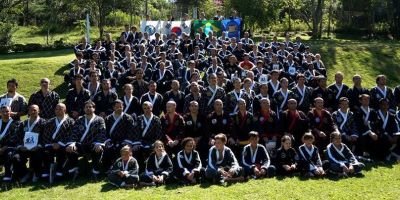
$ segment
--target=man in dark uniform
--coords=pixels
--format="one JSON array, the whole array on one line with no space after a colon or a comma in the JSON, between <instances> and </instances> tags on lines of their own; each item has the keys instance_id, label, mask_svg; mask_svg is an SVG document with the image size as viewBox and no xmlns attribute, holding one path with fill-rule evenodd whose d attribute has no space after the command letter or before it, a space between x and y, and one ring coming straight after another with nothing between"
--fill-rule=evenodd
<instances>
[{"instance_id":1,"label":"man in dark uniform","mask_svg":"<svg viewBox=\"0 0 400 200\"><path fill-rule=\"evenodd\" d=\"M334 96L333 92L329 89L327 87L327 78L323 76L319 76L318 79L318 87L313 90L312 97L315 101L315 98L321 98L324 100L324 104L323 106L330 112L332 111L334 103Z\"/></svg>"},{"instance_id":2,"label":"man in dark uniform","mask_svg":"<svg viewBox=\"0 0 400 200\"><path fill-rule=\"evenodd\" d=\"M97 107L96 110L96 114L97 114L104 118L113 112L112 107L114 101L118 99L118 95L114 92L111 89L111 81L108 79L104 79L102 82L102 90L99 92L94 96L93 101Z\"/></svg>"},{"instance_id":3,"label":"man in dark uniform","mask_svg":"<svg viewBox=\"0 0 400 200\"><path fill-rule=\"evenodd\" d=\"M16 121L11 118L11 108L7 105L3 105L0 109L1 113L0 132L0 165L4 165L5 171L3 178L3 182L11 182L13 178L19 179L23 177L19 176L12 176L14 175L18 175L25 167L17 164L12 171L12 165L17 159L13 155L16 150L17 146L21 145L22 138L20 138L22 134L18 134L19 129L20 125L20 121Z\"/></svg>"},{"instance_id":4,"label":"man in dark uniform","mask_svg":"<svg viewBox=\"0 0 400 200\"><path fill-rule=\"evenodd\" d=\"M224 89L218 86L217 85L217 75L213 73L208 75L208 78L209 86L202 89L201 94L201 96L199 104L200 108L199 109L200 113L208 114L209 113L213 110L213 102L217 100L217 99L224 100L225 100L225 93Z\"/></svg>"},{"instance_id":5,"label":"man in dark uniform","mask_svg":"<svg viewBox=\"0 0 400 200\"><path fill-rule=\"evenodd\" d=\"M163 102L163 96L159 93L157 91L157 83L153 81L150 81L149 84L149 88L148 86L149 91L147 93L143 94L140 100L141 105L143 105L144 102L149 101L152 105L153 114L157 116L160 116L161 112L162 112L164 107Z\"/></svg>"},{"instance_id":6,"label":"man in dark uniform","mask_svg":"<svg viewBox=\"0 0 400 200\"><path fill-rule=\"evenodd\" d=\"M371 89L370 90L370 106L375 109L378 110L379 108L379 100L383 98L387 99L389 102L389 111L393 113L395 113L396 109L395 111L396 104L395 106L394 98L393 94L392 89L386 86L387 81L387 77L384 75L378 75L376 79L376 82L377 86L376 86Z\"/></svg>"},{"instance_id":7,"label":"man in dark uniform","mask_svg":"<svg viewBox=\"0 0 400 200\"><path fill-rule=\"evenodd\" d=\"M376 131L377 113L375 110L369 107L370 97L368 94L360 94L359 99L359 106L355 113L355 120L356 130L358 134L358 143L356 147L355 154L365 156L363 157L368 157L372 156L373 159L377 158L377 154L376 154L378 146L378 135L374 132Z\"/></svg>"},{"instance_id":8,"label":"man in dark uniform","mask_svg":"<svg viewBox=\"0 0 400 200\"><path fill-rule=\"evenodd\" d=\"M343 80L344 76L342 72L337 72L335 75L335 83L331 84L328 88L333 94L332 107L332 112L337 110L339 105L339 101L341 97L345 97L349 88L346 84L343 83Z\"/></svg>"},{"instance_id":9,"label":"man in dark uniform","mask_svg":"<svg viewBox=\"0 0 400 200\"><path fill-rule=\"evenodd\" d=\"M333 132L338 132L337 128L333 121L332 117L329 111L324 108L324 99L320 97L318 97L314 99L314 108L310 110L308 114L308 118L310 123L310 128L313 135L315 136L316 140L316 145L320 151L321 154L323 152L322 151L329 143L330 134Z\"/></svg>"},{"instance_id":10,"label":"man in dark uniform","mask_svg":"<svg viewBox=\"0 0 400 200\"><path fill-rule=\"evenodd\" d=\"M55 116L54 111L56 106L59 102L60 98L58 94L56 92L52 91L49 90L50 80L47 78L43 78L40 82L41 86L41 90L38 91L32 94L29 100L28 106L29 105L35 104L39 106L40 112L41 110L40 116L45 119L49 119Z\"/></svg>"},{"instance_id":11,"label":"man in dark uniform","mask_svg":"<svg viewBox=\"0 0 400 200\"><path fill-rule=\"evenodd\" d=\"M306 79L304 75L303 74L299 74L296 76L297 82L297 84L291 89L294 94L294 99L296 99L298 106L297 106L299 110L300 110L304 113L307 114L310 109L311 104L312 100L312 94L313 90L312 88L305 85Z\"/></svg>"},{"instance_id":12,"label":"man in dark uniform","mask_svg":"<svg viewBox=\"0 0 400 200\"><path fill-rule=\"evenodd\" d=\"M121 149L124 145L129 144L128 138L130 134L134 134L132 133L134 123L133 118L128 114L124 112L123 101L117 99L114 103L113 108L114 112L106 117L105 120L106 130L106 134L105 147L103 155L103 168L106 172L118 157L119 157L119 153Z\"/></svg>"},{"instance_id":13,"label":"man in dark uniform","mask_svg":"<svg viewBox=\"0 0 400 200\"><path fill-rule=\"evenodd\" d=\"M50 184L53 182L54 178L59 179L63 177L63 173L66 159L66 154L65 149L73 127L75 121L66 114L66 106L62 103L58 103L55 109L55 114L56 116L46 121L45 128L40 140L41 144L44 148L43 151L44 155L43 162L44 168L43 172L42 177L45 178L49 177Z\"/></svg>"},{"instance_id":14,"label":"man in dark uniform","mask_svg":"<svg viewBox=\"0 0 400 200\"><path fill-rule=\"evenodd\" d=\"M81 74L77 74L74 79L75 83L74 88L69 90L66 97L66 104L68 113L73 119L77 119L79 116L84 114L83 107L84 107L84 103L90 99L90 94L89 90L85 89L83 86L83 77Z\"/></svg>"},{"instance_id":15,"label":"man in dark uniform","mask_svg":"<svg viewBox=\"0 0 400 200\"><path fill-rule=\"evenodd\" d=\"M176 155L180 149L180 148L179 144L183 138L185 122L182 116L176 112L176 109L177 105L175 101L168 101L166 104L166 113L161 117L162 131L164 135L163 138L167 148L167 152L171 155L173 154Z\"/></svg>"},{"instance_id":16,"label":"man in dark uniform","mask_svg":"<svg viewBox=\"0 0 400 200\"><path fill-rule=\"evenodd\" d=\"M135 133L131 139L132 150L134 155L136 155L137 159L139 162L140 167L144 167L144 162L150 154L152 150L151 145L157 140L162 140L162 129L161 122L159 117L152 113L153 105L148 101L142 103L143 114L138 117L134 133Z\"/></svg>"},{"instance_id":17,"label":"man in dark uniform","mask_svg":"<svg viewBox=\"0 0 400 200\"><path fill-rule=\"evenodd\" d=\"M72 174L73 172L75 178L79 172L78 165L78 158L81 156L86 156L90 155L92 162L92 175L95 181L100 173L100 166L102 154L104 150L104 143L106 139L106 129L104 120L102 117L95 115L95 103L91 101L87 101L85 104L85 115L81 116L75 123L72 132L71 136L69 137L66 149L68 161L68 172Z\"/></svg>"},{"instance_id":18,"label":"man in dark uniform","mask_svg":"<svg viewBox=\"0 0 400 200\"><path fill-rule=\"evenodd\" d=\"M175 80L174 79L171 83L171 90L166 92L163 98L164 102L163 105L165 106L168 101L174 101L176 104L176 112L182 114L184 113L183 109L184 105L185 96L183 92L179 90L180 86L179 81Z\"/></svg>"},{"instance_id":19,"label":"man in dark uniform","mask_svg":"<svg viewBox=\"0 0 400 200\"><path fill-rule=\"evenodd\" d=\"M367 88L362 87L361 83L362 81L362 79L360 75L354 75L353 78L353 83L354 83L353 87L348 90L346 95L349 100L350 105L349 106L351 111L356 112L358 109L359 111L360 105L359 96L363 94L368 94L369 96L369 92Z\"/></svg>"},{"instance_id":20,"label":"man in dark uniform","mask_svg":"<svg viewBox=\"0 0 400 200\"><path fill-rule=\"evenodd\" d=\"M293 140L294 138L293 145L294 146L300 146L302 143L302 136L308 131L309 127L309 123L308 119L306 115L303 111L297 109L297 101L294 99L289 99L288 102L288 109L280 113L279 128L281 133L285 135L289 135L292 139Z\"/></svg>"},{"instance_id":21,"label":"man in dark uniform","mask_svg":"<svg viewBox=\"0 0 400 200\"><path fill-rule=\"evenodd\" d=\"M230 133L230 118L228 113L224 112L223 108L223 104L222 100L218 99L214 101L214 109L206 118L207 129L206 130L207 136L209 140L209 146L213 145L213 137L219 133ZM231 138L231 134L229 134L228 138Z\"/></svg>"}]
</instances>

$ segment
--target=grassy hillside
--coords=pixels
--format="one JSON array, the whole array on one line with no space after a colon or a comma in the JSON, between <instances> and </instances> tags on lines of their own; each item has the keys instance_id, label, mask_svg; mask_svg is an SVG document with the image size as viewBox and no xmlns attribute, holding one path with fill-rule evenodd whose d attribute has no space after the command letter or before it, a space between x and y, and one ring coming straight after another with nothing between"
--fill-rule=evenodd
<instances>
[{"instance_id":1,"label":"grassy hillside","mask_svg":"<svg viewBox=\"0 0 400 200\"><path fill-rule=\"evenodd\" d=\"M46 31L34 26L25 27L19 26L14 34L12 39L15 44L22 44L37 43L45 45L47 41L47 33ZM60 33L50 33L49 44L53 44L54 42L62 39L65 43L74 44L78 42L85 34L85 29L81 26L77 26L74 28L70 28L70 29ZM112 28L106 27L104 32L111 32L113 36L118 38L119 34L123 31L123 27L117 28ZM99 37L99 31L97 27L92 26L90 31L91 37L95 39Z\"/></svg>"},{"instance_id":2,"label":"grassy hillside","mask_svg":"<svg viewBox=\"0 0 400 200\"><path fill-rule=\"evenodd\" d=\"M342 71L345 75L345 82L349 84L352 83L351 79L354 74L361 74L364 80L364 85L370 87L375 85L375 76L381 74L385 74L388 78L388 85L392 87L400 84L400 65L399 67L400 59L400 42L382 41L370 41L348 40L322 40L320 41L310 41L312 51L320 53L323 61L328 69L328 78L331 83L334 79L333 78L336 71Z\"/></svg>"},{"instance_id":3,"label":"grassy hillside","mask_svg":"<svg viewBox=\"0 0 400 200\"><path fill-rule=\"evenodd\" d=\"M40 87L39 83L41 78L48 77L51 81L51 87L57 91L65 91L65 85L63 88L63 74L65 70L69 70L67 65L74 57L72 50L58 50L56 51L44 51L28 53L20 53L4 55L0 55L0 66L1 70L0 77L0 86L2 93L6 91L6 82L11 78L16 78L19 82L19 92L27 98L35 91L39 89Z\"/></svg>"}]
</instances>

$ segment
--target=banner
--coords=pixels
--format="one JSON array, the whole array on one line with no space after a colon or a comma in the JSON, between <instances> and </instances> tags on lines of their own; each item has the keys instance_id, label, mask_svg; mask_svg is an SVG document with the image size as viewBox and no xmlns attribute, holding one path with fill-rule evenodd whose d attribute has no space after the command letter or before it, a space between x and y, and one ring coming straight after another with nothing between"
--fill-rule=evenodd
<instances>
[{"instance_id":1,"label":"banner","mask_svg":"<svg viewBox=\"0 0 400 200\"><path fill-rule=\"evenodd\" d=\"M142 20L140 24L140 29L142 33L147 32L149 35L150 40L155 38L155 34L156 32L160 33L161 25L162 25L162 21L152 21Z\"/></svg>"},{"instance_id":2,"label":"banner","mask_svg":"<svg viewBox=\"0 0 400 200\"><path fill-rule=\"evenodd\" d=\"M241 19L235 18L237 19L228 19L222 20L222 31L223 31L227 33L226 36L230 38L235 37L238 39L240 39L240 35Z\"/></svg>"},{"instance_id":3,"label":"banner","mask_svg":"<svg viewBox=\"0 0 400 200\"><path fill-rule=\"evenodd\" d=\"M161 34L167 35L167 36L174 32L178 37L182 35L182 33L186 33L190 35L191 29L191 22L190 20L186 21L150 21L142 20L141 23L141 31L143 32L147 32L149 35L150 39L154 39L157 32Z\"/></svg>"},{"instance_id":4,"label":"banner","mask_svg":"<svg viewBox=\"0 0 400 200\"><path fill-rule=\"evenodd\" d=\"M221 21L209 20L195 20L193 25L195 33L198 33L198 29L201 28L202 28L204 33L208 36L208 34L211 30L212 31L218 34L216 35L219 36L220 36L222 31L222 26Z\"/></svg>"},{"instance_id":5,"label":"banner","mask_svg":"<svg viewBox=\"0 0 400 200\"><path fill-rule=\"evenodd\" d=\"M191 27L191 21L189 20L187 21L164 21L162 27L160 31L162 34L169 35L173 32L174 33L179 37L183 34L181 33L186 33L190 35Z\"/></svg>"},{"instance_id":6,"label":"banner","mask_svg":"<svg viewBox=\"0 0 400 200\"><path fill-rule=\"evenodd\" d=\"M23 142L24 140L24 146L29 150L30 150L38 145L38 141L39 135L38 133L30 132L25 132L24 138Z\"/></svg>"}]
</instances>

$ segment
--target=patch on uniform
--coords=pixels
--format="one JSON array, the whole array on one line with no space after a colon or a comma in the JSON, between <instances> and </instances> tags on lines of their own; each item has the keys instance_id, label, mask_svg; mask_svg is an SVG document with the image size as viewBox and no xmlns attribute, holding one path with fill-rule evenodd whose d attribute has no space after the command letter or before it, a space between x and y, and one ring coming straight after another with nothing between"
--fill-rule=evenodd
<instances>
[{"instance_id":1,"label":"patch on uniform","mask_svg":"<svg viewBox=\"0 0 400 200\"><path fill-rule=\"evenodd\" d=\"M187 121L186 124L190 126L192 125L192 121Z\"/></svg>"},{"instance_id":2,"label":"patch on uniform","mask_svg":"<svg viewBox=\"0 0 400 200\"><path fill-rule=\"evenodd\" d=\"M102 100L101 96L98 96L97 101L101 101Z\"/></svg>"},{"instance_id":3,"label":"patch on uniform","mask_svg":"<svg viewBox=\"0 0 400 200\"><path fill-rule=\"evenodd\" d=\"M264 121L266 119L263 117L258 118L261 120L259 121Z\"/></svg>"},{"instance_id":4,"label":"patch on uniform","mask_svg":"<svg viewBox=\"0 0 400 200\"><path fill-rule=\"evenodd\" d=\"M378 92L376 95L377 100L378 99L380 99L380 94Z\"/></svg>"},{"instance_id":5,"label":"patch on uniform","mask_svg":"<svg viewBox=\"0 0 400 200\"><path fill-rule=\"evenodd\" d=\"M209 91L208 90L206 94L208 95L206 96L211 96L213 94Z\"/></svg>"},{"instance_id":6,"label":"patch on uniform","mask_svg":"<svg viewBox=\"0 0 400 200\"><path fill-rule=\"evenodd\" d=\"M198 127L201 127L202 125L199 121L197 124Z\"/></svg>"},{"instance_id":7,"label":"patch on uniform","mask_svg":"<svg viewBox=\"0 0 400 200\"><path fill-rule=\"evenodd\" d=\"M216 124L217 122L217 120L216 119L212 119L211 123L212 121L212 124Z\"/></svg>"},{"instance_id":8,"label":"patch on uniform","mask_svg":"<svg viewBox=\"0 0 400 200\"><path fill-rule=\"evenodd\" d=\"M24 127L24 132L28 132L28 127Z\"/></svg>"},{"instance_id":9,"label":"patch on uniform","mask_svg":"<svg viewBox=\"0 0 400 200\"><path fill-rule=\"evenodd\" d=\"M122 162L118 162L117 166L118 164L118 167L122 167Z\"/></svg>"},{"instance_id":10,"label":"patch on uniform","mask_svg":"<svg viewBox=\"0 0 400 200\"><path fill-rule=\"evenodd\" d=\"M277 96L279 97L277 97L279 101L282 101L283 100L283 96L279 95Z\"/></svg>"},{"instance_id":11,"label":"patch on uniform","mask_svg":"<svg viewBox=\"0 0 400 200\"><path fill-rule=\"evenodd\" d=\"M83 131L85 129L83 125L80 125L79 128L80 131Z\"/></svg>"},{"instance_id":12,"label":"patch on uniform","mask_svg":"<svg viewBox=\"0 0 400 200\"><path fill-rule=\"evenodd\" d=\"M285 153L281 153L281 158L286 158L286 154Z\"/></svg>"},{"instance_id":13,"label":"patch on uniform","mask_svg":"<svg viewBox=\"0 0 400 200\"><path fill-rule=\"evenodd\" d=\"M167 120L165 120L165 124L168 125L169 123L169 121Z\"/></svg>"},{"instance_id":14,"label":"patch on uniform","mask_svg":"<svg viewBox=\"0 0 400 200\"><path fill-rule=\"evenodd\" d=\"M316 123L320 123L320 118L318 117L316 117L315 120Z\"/></svg>"},{"instance_id":15,"label":"patch on uniform","mask_svg":"<svg viewBox=\"0 0 400 200\"><path fill-rule=\"evenodd\" d=\"M227 120L225 119L224 118L222 122L225 126L227 124Z\"/></svg>"},{"instance_id":16,"label":"patch on uniform","mask_svg":"<svg viewBox=\"0 0 400 200\"><path fill-rule=\"evenodd\" d=\"M340 116L337 116L337 119L336 119L338 123L342 123L343 120L342 119Z\"/></svg>"},{"instance_id":17,"label":"patch on uniform","mask_svg":"<svg viewBox=\"0 0 400 200\"><path fill-rule=\"evenodd\" d=\"M268 122L271 122L269 123L273 122L273 118L271 117L269 117Z\"/></svg>"}]
</instances>

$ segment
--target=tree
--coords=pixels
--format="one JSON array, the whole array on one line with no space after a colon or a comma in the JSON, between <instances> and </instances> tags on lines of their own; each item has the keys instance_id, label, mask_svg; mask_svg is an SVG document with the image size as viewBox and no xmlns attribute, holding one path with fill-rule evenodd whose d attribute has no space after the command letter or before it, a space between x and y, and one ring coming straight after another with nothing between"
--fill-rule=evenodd
<instances>
[{"instance_id":1,"label":"tree","mask_svg":"<svg viewBox=\"0 0 400 200\"><path fill-rule=\"evenodd\" d=\"M12 36L16 28L16 18L15 16L17 12L16 7L18 5L23 1L9 0L5 0L0 2L0 51L3 52L8 50L12 43Z\"/></svg>"},{"instance_id":2,"label":"tree","mask_svg":"<svg viewBox=\"0 0 400 200\"><path fill-rule=\"evenodd\" d=\"M267 27L273 23L277 18L279 11L280 0L272 0L268 1L262 0L250 0L246 1L240 0L226 0L224 2L225 8L229 9L233 9L237 10L241 17L243 18L244 22L248 24L253 28L257 25L257 26L262 27Z\"/></svg>"}]
</instances>

